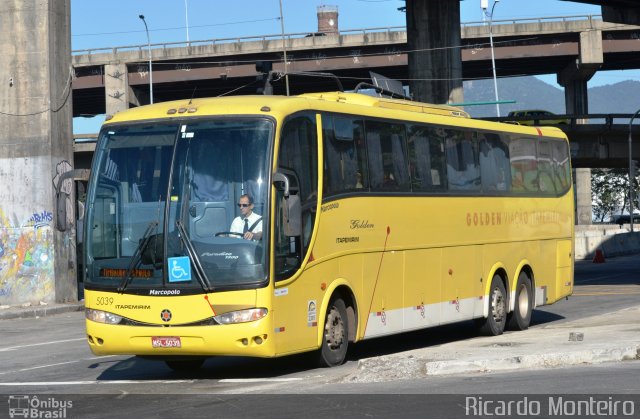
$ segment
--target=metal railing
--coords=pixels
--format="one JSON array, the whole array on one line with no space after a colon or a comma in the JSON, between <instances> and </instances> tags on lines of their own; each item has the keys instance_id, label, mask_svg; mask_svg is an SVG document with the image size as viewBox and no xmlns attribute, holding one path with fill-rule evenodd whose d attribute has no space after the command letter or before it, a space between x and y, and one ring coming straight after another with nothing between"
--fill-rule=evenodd
<instances>
[{"instance_id":1,"label":"metal railing","mask_svg":"<svg viewBox=\"0 0 640 419\"><path fill-rule=\"evenodd\" d=\"M142 52L150 47L153 49L163 49L179 47L192 47L247 42L264 42L274 40L282 40L283 36L287 40L291 39L310 38L320 38L333 35L326 35L316 32L301 32L297 33L260 35L258 36L252 36L208 39L203 40L170 42L147 44L95 48L76 50L72 50L72 55L90 55L98 53L110 53L115 54L126 51L138 51ZM501 24L509 25L534 22L564 21L592 21L596 18L602 17L599 15L577 15L573 16L565 16L499 20L494 20L492 25ZM358 29L352 29L340 30L338 35L363 34L386 32L401 32L406 31L406 26L389 26L387 27L378 27ZM471 22L461 23L461 28L486 25L486 22Z\"/></svg>"},{"instance_id":2,"label":"metal railing","mask_svg":"<svg viewBox=\"0 0 640 419\"><path fill-rule=\"evenodd\" d=\"M570 16L558 16L548 17L528 18L510 19L492 20L492 25L501 24L508 24L512 25L530 23L543 23L552 21L557 22L587 21L591 22L596 19L601 19L602 15L572 15ZM487 21L475 21L469 22L461 23L462 28L468 27L483 26L487 25Z\"/></svg>"},{"instance_id":3,"label":"metal railing","mask_svg":"<svg viewBox=\"0 0 640 419\"><path fill-rule=\"evenodd\" d=\"M613 113L615 114L585 114L581 115L573 114L557 114L545 116L535 116L531 115L527 116L486 117L481 119L490 121L503 122L518 123L522 121L533 122L534 125L538 125L548 123L548 121L555 121L564 120L565 122L554 124L560 126L565 125L576 126L574 125L603 124L610 126L617 122L617 124L628 124L634 114ZM625 122L615 121L617 120L622 120ZM586 124L582 121L587 121Z\"/></svg>"}]
</instances>

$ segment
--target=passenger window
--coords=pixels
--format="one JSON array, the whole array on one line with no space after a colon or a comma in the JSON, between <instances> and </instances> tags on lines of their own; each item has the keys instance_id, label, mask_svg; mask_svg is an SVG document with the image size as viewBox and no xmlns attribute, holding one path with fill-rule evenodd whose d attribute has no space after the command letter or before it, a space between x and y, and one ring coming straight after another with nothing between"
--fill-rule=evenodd
<instances>
[{"instance_id":1,"label":"passenger window","mask_svg":"<svg viewBox=\"0 0 640 419\"><path fill-rule=\"evenodd\" d=\"M513 138L509 145L510 162L511 166L512 187L512 191L517 194L537 193L539 191L538 182L538 169L536 151L536 141L531 138Z\"/></svg>"},{"instance_id":2,"label":"passenger window","mask_svg":"<svg viewBox=\"0 0 640 419\"><path fill-rule=\"evenodd\" d=\"M330 195L348 191L355 191L369 188L369 184L367 168L363 125L362 121L346 117L327 115L323 115L322 119L323 129L324 151L325 155L324 162L325 167L324 182L326 194Z\"/></svg>"},{"instance_id":3,"label":"passenger window","mask_svg":"<svg viewBox=\"0 0 640 419\"><path fill-rule=\"evenodd\" d=\"M566 142L558 140L551 140L554 178L554 182L558 187L560 193L564 193L568 191L571 185L571 171L568 147Z\"/></svg>"},{"instance_id":4,"label":"passenger window","mask_svg":"<svg viewBox=\"0 0 640 419\"><path fill-rule=\"evenodd\" d=\"M415 191L437 191L444 190L445 186L445 179L444 138L438 135L438 131L433 127L413 126L409 128L408 144L409 166L412 188Z\"/></svg>"},{"instance_id":5,"label":"passenger window","mask_svg":"<svg viewBox=\"0 0 640 419\"><path fill-rule=\"evenodd\" d=\"M481 186L480 179L480 169L478 157L478 146L475 132L448 129L444 130L446 138L446 156L447 170L448 190L479 191Z\"/></svg>"},{"instance_id":6,"label":"passenger window","mask_svg":"<svg viewBox=\"0 0 640 419\"><path fill-rule=\"evenodd\" d=\"M391 124L371 121L367 121L365 126L368 158L370 171L370 182L372 190L385 191L408 191L410 186L408 172L405 148L406 137L404 125Z\"/></svg>"},{"instance_id":7,"label":"passenger window","mask_svg":"<svg viewBox=\"0 0 640 419\"><path fill-rule=\"evenodd\" d=\"M486 192L508 192L511 188L511 171L509 159L509 150L508 146L499 134L489 133L480 134L479 148L480 148L479 158L482 188Z\"/></svg>"},{"instance_id":8,"label":"passenger window","mask_svg":"<svg viewBox=\"0 0 640 419\"><path fill-rule=\"evenodd\" d=\"M559 194L561 187L554 182L553 169L552 152L551 145L548 141L542 140L538 142L538 176L540 192L545 195L554 195Z\"/></svg>"}]
</instances>

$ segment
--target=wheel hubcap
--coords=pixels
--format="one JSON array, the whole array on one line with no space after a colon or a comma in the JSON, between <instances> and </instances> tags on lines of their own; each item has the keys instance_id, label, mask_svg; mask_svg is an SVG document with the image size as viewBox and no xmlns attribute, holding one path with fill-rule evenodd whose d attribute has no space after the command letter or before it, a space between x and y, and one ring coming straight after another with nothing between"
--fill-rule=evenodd
<instances>
[{"instance_id":1,"label":"wheel hubcap","mask_svg":"<svg viewBox=\"0 0 640 419\"><path fill-rule=\"evenodd\" d=\"M505 314L505 310L504 297L499 288L495 287L492 296L492 307L493 317L496 322L501 322Z\"/></svg>"},{"instance_id":2,"label":"wheel hubcap","mask_svg":"<svg viewBox=\"0 0 640 419\"><path fill-rule=\"evenodd\" d=\"M526 317L529 310L529 299L528 290L525 285L521 285L519 290L518 307L519 313L522 318Z\"/></svg>"},{"instance_id":3,"label":"wheel hubcap","mask_svg":"<svg viewBox=\"0 0 640 419\"><path fill-rule=\"evenodd\" d=\"M344 340L344 326L343 321L338 311L334 308L332 308L327 317L327 322L325 328L325 338L330 349L334 350L340 347Z\"/></svg>"}]
</instances>

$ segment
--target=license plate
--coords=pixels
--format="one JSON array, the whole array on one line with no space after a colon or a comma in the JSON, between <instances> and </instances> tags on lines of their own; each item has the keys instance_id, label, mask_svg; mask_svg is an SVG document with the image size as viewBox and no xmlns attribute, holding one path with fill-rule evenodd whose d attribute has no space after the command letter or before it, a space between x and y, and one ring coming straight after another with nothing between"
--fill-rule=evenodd
<instances>
[{"instance_id":1,"label":"license plate","mask_svg":"<svg viewBox=\"0 0 640 419\"><path fill-rule=\"evenodd\" d=\"M180 337L152 337L152 348L181 348L181 341Z\"/></svg>"}]
</instances>

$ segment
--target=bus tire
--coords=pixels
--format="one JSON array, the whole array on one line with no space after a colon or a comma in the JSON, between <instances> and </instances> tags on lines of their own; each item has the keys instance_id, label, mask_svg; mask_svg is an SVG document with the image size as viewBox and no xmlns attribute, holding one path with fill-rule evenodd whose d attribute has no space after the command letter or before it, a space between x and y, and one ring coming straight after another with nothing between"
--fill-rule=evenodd
<instances>
[{"instance_id":1,"label":"bus tire","mask_svg":"<svg viewBox=\"0 0 640 419\"><path fill-rule=\"evenodd\" d=\"M340 298L335 298L330 301L325 318L324 330L321 347L319 353L319 363L321 367L331 367L341 365L345 361L348 348L348 320L346 307L344 301Z\"/></svg>"},{"instance_id":2,"label":"bus tire","mask_svg":"<svg viewBox=\"0 0 640 419\"><path fill-rule=\"evenodd\" d=\"M203 359L195 359L191 360L166 360L165 363L169 368L176 372L186 373L187 372L195 372L199 370L203 364L205 360Z\"/></svg>"},{"instance_id":3,"label":"bus tire","mask_svg":"<svg viewBox=\"0 0 640 419\"><path fill-rule=\"evenodd\" d=\"M507 312L508 308L507 303L507 294L501 277L497 274L492 278L489 296L489 305L488 316L485 318L480 320L478 324L479 328L479 332L483 335L494 336L501 335L505 329Z\"/></svg>"},{"instance_id":4,"label":"bus tire","mask_svg":"<svg viewBox=\"0 0 640 419\"><path fill-rule=\"evenodd\" d=\"M529 327L532 315L533 301L532 286L531 281L525 272L520 272L516 286L514 302L515 302L514 309L507 317L507 329L512 330L525 330Z\"/></svg>"}]
</instances>

